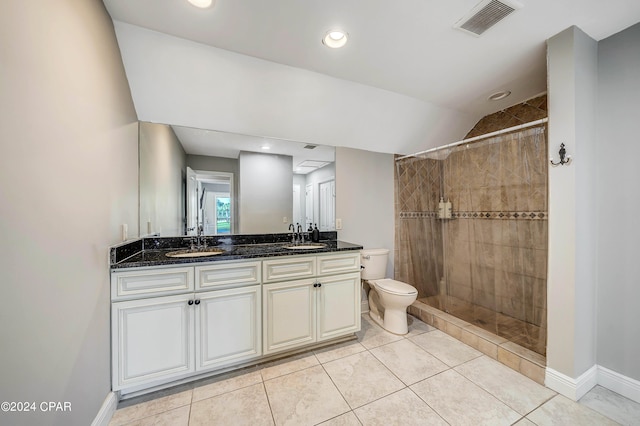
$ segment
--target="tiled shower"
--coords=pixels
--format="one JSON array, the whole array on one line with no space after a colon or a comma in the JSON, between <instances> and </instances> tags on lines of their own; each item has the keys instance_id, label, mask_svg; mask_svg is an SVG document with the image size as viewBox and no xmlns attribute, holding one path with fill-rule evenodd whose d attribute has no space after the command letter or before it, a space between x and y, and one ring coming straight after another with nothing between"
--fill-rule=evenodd
<instances>
[{"instance_id":1,"label":"tiled shower","mask_svg":"<svg viewBox=\"0 0 640 426\"><path fill-rule=\"evenodd\" d=\"M395 192L396 235L395 278L418 288L418 300L544 356L546 345L547 200L547 174L548 160L545 127L533 127L527 129L396 161ZM452 205L451 218L440 218L438 211L441 198Z\"/></svg>"}]
</instances>

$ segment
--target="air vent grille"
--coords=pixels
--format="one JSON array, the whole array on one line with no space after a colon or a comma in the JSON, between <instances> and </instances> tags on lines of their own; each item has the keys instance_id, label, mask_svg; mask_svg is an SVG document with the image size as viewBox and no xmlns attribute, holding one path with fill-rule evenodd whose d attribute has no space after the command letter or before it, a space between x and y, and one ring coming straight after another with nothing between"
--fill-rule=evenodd
<instances>
[{"instance_id":1,"label":"air vent grille","mask_svg":"<svg viewBox=\"0 0 640 426\"><path fill-rule=\"evenodd\" d=\"M469 14L457 22L454 27L479 36L487 30L512 13L523 6L515 1L503 0L485 0L477 5Z\"/></svg>"},{"instance_id":2,"label":"air vent grille","mask_svg":"<svg viewBox=\"0 0 640 426\"><path fill-rule=\"evenodd\" d=\"M304 149L309 149L311 150L316 148L317 146L318 145L314 145L308 144L304 146Z\"/></svg>"}]
</instances>

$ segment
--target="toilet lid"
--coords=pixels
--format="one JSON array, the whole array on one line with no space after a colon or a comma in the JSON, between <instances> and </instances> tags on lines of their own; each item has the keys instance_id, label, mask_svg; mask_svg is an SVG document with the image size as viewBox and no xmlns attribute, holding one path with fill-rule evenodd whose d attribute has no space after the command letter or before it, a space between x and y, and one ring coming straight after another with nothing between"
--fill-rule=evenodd
<instances>
[{"instance_id":1,"label":"toilet lid","mask_svg":"<svg viewBox=\"0 0 640 426\"><path fill-rule=\"evenodd\" d=\"M390 279L381 279L379 280L374 280L375 285L384 291L395 294L417 294L417 289L410 285L402 282Z\"/></svg>"}]
</instances>

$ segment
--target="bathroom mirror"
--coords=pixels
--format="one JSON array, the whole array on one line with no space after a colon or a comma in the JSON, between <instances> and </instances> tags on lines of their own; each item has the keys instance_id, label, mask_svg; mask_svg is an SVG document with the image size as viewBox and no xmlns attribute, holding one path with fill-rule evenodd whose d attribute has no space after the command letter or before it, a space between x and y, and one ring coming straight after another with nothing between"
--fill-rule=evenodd
<instances>
[{"instance_id":1,"label":"bathroom mirror","mask_svg":"<svg viewBox=\"0 0 640 426\"><path fill-rule=\"evenodd\" d=\"M146 122L139 122L139 217L140 235L177 236L196 233L199 226L205 235L287 233L290 224L299 224L306 230L311 223L323 231L335 230L335 147L277 139Z\"/></svg>"}]
</instances>

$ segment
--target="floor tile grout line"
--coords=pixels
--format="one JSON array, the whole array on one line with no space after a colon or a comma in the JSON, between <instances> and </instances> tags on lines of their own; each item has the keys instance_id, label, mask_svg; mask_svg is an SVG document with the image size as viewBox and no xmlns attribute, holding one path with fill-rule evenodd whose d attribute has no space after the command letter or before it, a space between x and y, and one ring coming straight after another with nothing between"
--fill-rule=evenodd
<instances>
[{"instance_id":1,"label":"floor tile grout line","mask_svg":"<svg viewBox=\"0 0 640 426\"><path fill-rule=\"evenodd\" d=\"M430 408L437 416L443 420L446 424L451 425L440 413L419 395L411 388L412 385L407 387L410 391ZM442 373L442 372L435 375L423 380L427 380L438 375ZM414 385L421 382L423 382L421 381L414 384Z\"/></svg>"},{"instance_id":2,"label":"floor tile grout line","mask_svg":"<svg viewBox=\"0 0 640 426\"><path fill-rule=\"evenodd\" d=\"M511 406L507 401L503 401L498 395L496 395L490 390L486 388L471 378L466 376L465 374L455 369L458 367L478 359L479 357L468 361L453 368L452 369L465 378L504 404L508 406L511 410L515 411L520 415L526 416L549 401L558 394L545 386L539 384L531 379L524 376L523 377L536 384L550 390L555 394L548 398L547 398L541 403L533 409L525 414L524 415L517 411L516 408ZM490 357L483 355L490 359ZM504 366L508 369L509 367ZM493 360L497 362L499 361Z\"/></svg>"},{"instance_id":3,"label":"floor tile grout line","mask_svg":"<svg viewBox=\"0 0 640 426\"><path fill-rule=\"evenodd\" d=\"M277 425L271 404L271 400L270 400L268 391L267 391L265 382L264 380L261 382L263 390L265 394L266 400L267 398L267 403L269 407L269 412L270 410L272 420L274 425Z\"/></svg>"},{"instance_id":4,"label":"floor tile grout line","mask_svg":"<svg viewBox=\"0 0 640 426\"><path fill-rule=\"evenodd\" d=\"M192 402L193 395L193 391L191 388L191 395L190 402L167 409L162 410L149 415L145 415L128 420L124 423L118 423L117 425L121 426L125 426L137 421L143 420L149 418L166 413L173 410L181 408L188 405L190 406ZM155 398L125 407L121 408L121 410L128 408L137 406L143 404L154 402L160 399L170 397L175 395L187 391L182 391L174 394L167 395L159 398ZM116 424L112 425L116 426ZM111 420L110 423L111 426Z\"/></svg>"},{"instance_id":5,"label":"floor tile grout line","mask_svg":"<svg viewBox=\"0 0 640 426\"><path fill-rule=\"evenodd\" d=\"M354 409L348 401L343 393L339 388L325 367L324 364L320 364L324 372L329 378L331 382L351 411L354 411ZM340 359L343 359L348 357L344 357ZM355 355L357 354L353 354L351 355ZM362 352L357 353L358 354Z\"/></svg>"},{"instance_id":6,"label":"floor tile grout line","mask_svg":"<svg viewBox=\"0 0 640 426\"><path fill-rule=\"evenodd\" d=\"M258 382L243 386L238 387L231 390L228 390L224 392L206 397L207 398L202 398L197 400L193 400L193 395L192 398L192 404L207 400L213 398L229 393L239 390L248 388L249 387L254 386L261 383L265 383L261 375L260 374L260 381ZM217 383L221 383L222 381L220 382L215 382L211 384Z\"/></svg>"}]
</instances>

